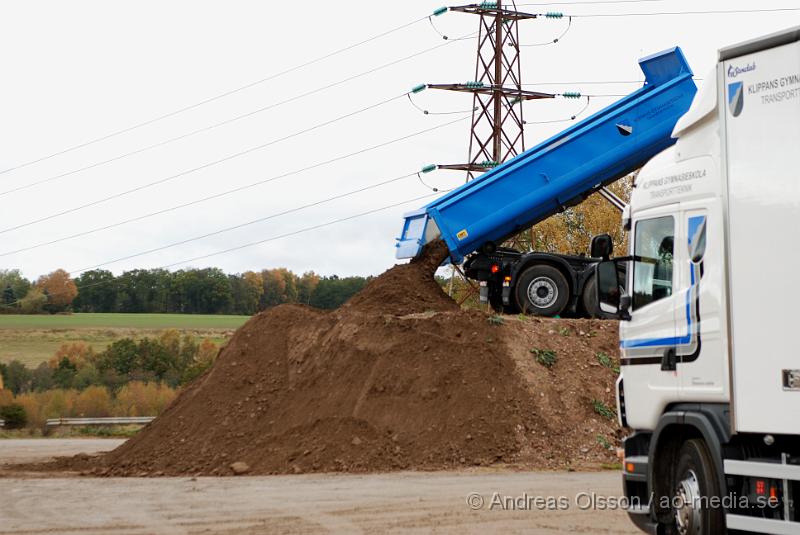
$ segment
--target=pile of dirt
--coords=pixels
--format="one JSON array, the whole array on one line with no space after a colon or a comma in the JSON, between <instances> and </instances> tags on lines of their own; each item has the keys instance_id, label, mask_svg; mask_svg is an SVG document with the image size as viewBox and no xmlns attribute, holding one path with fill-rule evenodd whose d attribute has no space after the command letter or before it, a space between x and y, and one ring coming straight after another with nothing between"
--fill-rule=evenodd
<instances>
[{"instance_id":1,"label":"pile of dirt","mask_svg":"<svg viewBox=\"0 0 800 535\"><path fill-rule=\"evenodd\" d=\"M463 311L441 291L432 274L448 252L441 242L427 248L421 260L389 269L338 310L326 312L299 305L282 305L256 315L233 335L211 370L187 387L162 415L119 448L99 458L62 459L63 467L116 476L200 474L207 475L297 473L312 471L382 471L404 469L436 469L505 463L541 468L581 467L613 460L618 430L615 421L597 412L598 403L612 407L615 372L599 363L595 354L601 350L616 359L616 324L612 322L507 317L501 323L478 311ZM549 368L536 361L543 349L554 352L557 361Z\"/></svg>"}]
</instances>

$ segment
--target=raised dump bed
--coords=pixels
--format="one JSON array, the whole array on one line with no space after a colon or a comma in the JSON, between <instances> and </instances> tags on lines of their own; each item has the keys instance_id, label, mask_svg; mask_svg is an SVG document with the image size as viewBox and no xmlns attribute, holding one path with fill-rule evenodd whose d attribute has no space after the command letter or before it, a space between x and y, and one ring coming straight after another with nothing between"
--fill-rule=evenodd
<instances>
[{"instance_id":1,"label":"raised dump bed","mask_svg":"<svg viewBox=\"0 0 800 535\"><path fill-rule=\"evenodd\" d=\"M397 243L397 258L410 258L418 255L423 244L440 237L447 243L453 261L458 262L488 242L497 244L587 196L598 187L611 182L638 168L655 155L674 143L671 133L677 121L689 108L697 89L691 71L680 48L676 47L641 59L639 65L645 76L645 83L640 89L507 162L456 189L418 210L406 214L402 234Z\"/></svg>"}]
</instances>

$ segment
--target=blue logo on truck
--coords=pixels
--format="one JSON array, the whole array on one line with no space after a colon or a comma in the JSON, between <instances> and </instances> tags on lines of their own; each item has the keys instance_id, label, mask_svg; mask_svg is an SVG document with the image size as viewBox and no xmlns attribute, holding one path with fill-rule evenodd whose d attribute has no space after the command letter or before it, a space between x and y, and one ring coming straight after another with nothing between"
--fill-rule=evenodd
<instances>
[{"instance_id":1,"label":"blue logo on truck","mask_svg":"<svg viewBox=\"0 0 800 535\"><path fill-rule=\"evenodd\" d=\"M743 101L744 97L743 88L743 82L735 82L728 84L728 96L729 108L733 117L738 117L741 113L743 109Z\"/></svg>"},{"instance_id":2,"label":"blue logo on truck","mask_svg":"<svg viewBox=\"0 0 800 535\"><path fill-rule=\"evenodd\" d=\"M743 67L737 67L730 65L727 72L729 78L735 78L740 75L749 72L756 71L756 65L754 62L748 64Z\"/></svg>"}]
</instances>

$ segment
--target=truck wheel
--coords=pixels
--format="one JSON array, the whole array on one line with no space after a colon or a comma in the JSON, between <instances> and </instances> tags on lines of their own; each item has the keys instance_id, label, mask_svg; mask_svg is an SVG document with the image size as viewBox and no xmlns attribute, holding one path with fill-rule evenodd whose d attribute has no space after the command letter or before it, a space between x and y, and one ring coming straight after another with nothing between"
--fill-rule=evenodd
<instances>
[{"instance_id":1,"label":"truck wheel","mask_svg":"<svg viewBox=\"0 0 800 535\"><path fill-rule=\"evenodd\" d=\"M582 307L586 314L591 318L601 318L602 314L597 301L596 276L591 276L584 285L582 295Z\"/></svg>"},{"instance_id":2,"label":"truck wheel","mask_svg":"<svg viewBox=\"0 0 800 535\"><path fill-rule=\"evenodd\" d=\"M519 310L516 305L516 303L512 303L508 305L504 305L502 301L502 294L500 290L496 292L490 292L489 299L489 303L493 310L498 313L507 314L518 314Z\"/></svg>"},{"instance_id":3,"label":"truck wheel","mask_svg":"<svg viewBox=\"0 0 800 535\"><path fill-rule=\"evenodd\" d=\"M711 535L725 532L724 511L715 501L720 499L720 489L712 457L704 441L700 439L692 439L685 442L680 451L673 475L674 488L671 504L673 515L673 532L682 535Z\"/></svg>"},{"instance_id":4,"label":"truck wheel","mask_svg":"<svg viewBox=\"0 0 800 535\"><path fill-rule=\"evenodd\" d=\"M516 286L516 299L520 310L527 314L550 316L558 315L564 310L569 300L569 288L566 278L558 269L547 265L536 265L525 270L520 277Z\"/></svg>"}]
</instances>

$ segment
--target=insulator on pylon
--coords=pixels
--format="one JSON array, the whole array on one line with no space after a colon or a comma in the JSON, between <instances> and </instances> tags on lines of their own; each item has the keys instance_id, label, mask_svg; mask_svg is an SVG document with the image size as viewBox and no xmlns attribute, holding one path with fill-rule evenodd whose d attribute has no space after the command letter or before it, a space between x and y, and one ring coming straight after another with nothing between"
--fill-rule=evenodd
<instances>
[{"instance_id":1,"label":"insulator on pylon","mask_svg":"<svg viewBox=\"0 0 800 535\"><path fill-rule=\"evenodd\" d=\"M561 12L548 12L545 14L545 18L554 19L560 19L564 17L564 14Z\"/></svg>"},{"instance_id":2,"label":"insulator on pylon","mask_svg":"<svg viewBox=\"0 0 800 535\"><path fill-rule=\"evenodd\" d=\"M423 173L428 173L433 171L437 169L438 166L435 164L430 164L425 166L424 166L421 171Z\"/></svg>"},{"instance_id":3,"label":"insulator on pylon","mask_svg":"<svg viewBox=\"0 0 800 535\"><path fill-rule=\"evenodd\" d=\"M423 91L427 88L427 84L420 84L411 89L411 93L417 94Z\"/></svg>"},{"instance_id":4,"label":"insulator on pylon","mask_svg":"<svg viewBox=\"0 0 800 535\"><path fill-rule=\"evenodd\" d=\"M447 12L449 8L447 7L441 7L437 9L432 13L432 16L439 16Z\"/></svg>"},{"instance_id":5,"label":"insulator on pylon","mask_svg":"<svg viewBox=\"0 0 800 535\"><path fill-rule=\"evenodd\" d=\"M560 95L564 98L571 99L578 99L582 96L580 92L564 92Z\"/></svg>"}]
</instances>

